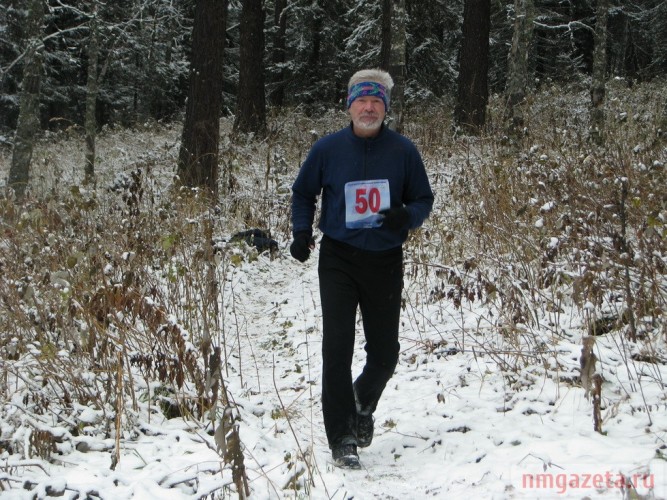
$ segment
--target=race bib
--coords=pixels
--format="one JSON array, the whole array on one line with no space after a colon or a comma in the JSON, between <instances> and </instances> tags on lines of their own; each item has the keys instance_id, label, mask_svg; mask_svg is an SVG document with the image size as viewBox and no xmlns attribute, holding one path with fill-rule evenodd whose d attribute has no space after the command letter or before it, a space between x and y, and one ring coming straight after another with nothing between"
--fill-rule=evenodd
<instances>
[{"instance_id":1,"label":"race bib","mask_svg":"<svg viewBox=\"0 0 667 500\"><path fill-rule=\"evenodd\" d=\"M367 228L373 228L381 226L383 216L378 214L379 211L390 208L390 198L389 183L387 179L369 180L349 182L345 184L345 197L346 227L350 229Z\"/></svg>"}]
</instances>

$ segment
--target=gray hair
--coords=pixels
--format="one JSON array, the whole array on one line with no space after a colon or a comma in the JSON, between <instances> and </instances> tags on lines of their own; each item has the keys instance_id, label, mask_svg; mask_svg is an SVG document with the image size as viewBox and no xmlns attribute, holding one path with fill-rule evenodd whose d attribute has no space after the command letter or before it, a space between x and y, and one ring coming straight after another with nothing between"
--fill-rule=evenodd
<instances>
[{"instance_id":1,"label":"gray hair","mask_svg":"<svg viewBox=\"0 0 667 500\"><path fill-rule=\"evenodd\" d=\"M353 74L348 83L348 96L351 88L355 85L362 82L374 82L382 85L385 89L385 95L383 99L387 110L389 107L391 92L392 87L393 89L394 84L393 80L389 73L380 69L364 69ZM348 106L349 108L350 101L348 101Z\"/></svg>"},{"instance_id":2,"label":"gray hair","mask_svg":"<svg viewBox=\"0 0 667 500\"><path fill-rule=\"evenodd\" d=\"M369 81L381 84L386 90L389 93L393 87L394 83L389 73L379 69L364 69L353 74L348 83L348 90L357 83Z\"/></svg>"}]
</instances>

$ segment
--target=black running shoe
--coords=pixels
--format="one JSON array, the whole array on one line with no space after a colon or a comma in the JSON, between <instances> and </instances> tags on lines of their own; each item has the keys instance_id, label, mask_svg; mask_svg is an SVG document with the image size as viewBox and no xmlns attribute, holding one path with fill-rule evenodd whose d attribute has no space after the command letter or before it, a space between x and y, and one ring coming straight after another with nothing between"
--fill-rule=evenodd
<instances>
[{"instance_id":1,"label":"black running shoe","mask_svg":"<svg viewBox=\"0 0 667 500\"><path fill-rule=\"evenodd\" d=\"M359 447L364 448L370 446L373 438L374 430L374 418L371 414L367 415L363 415L358 413L357 416L356 435L357 439L357 443Z\"/></svg>"},{"instance_id":2,"label":"black running shoe","mask_svg":"<svg viewBox=\"0 0 667 500\"><path fill-rule=\"evenodd\" d=\"M360 469L361 467L357 450L357 446L354 444L342 444L344 445L339 445L332 448L332 455L334 463L337 467L351 469Z\"/></svg>"}]
</instances>

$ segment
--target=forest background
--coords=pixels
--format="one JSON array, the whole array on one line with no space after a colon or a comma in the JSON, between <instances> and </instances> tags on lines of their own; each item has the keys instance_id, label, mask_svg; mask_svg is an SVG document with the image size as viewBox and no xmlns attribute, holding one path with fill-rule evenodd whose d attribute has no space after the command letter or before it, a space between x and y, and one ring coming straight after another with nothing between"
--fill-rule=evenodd
<instances>
[{"instance_id":1,"label":"forest background","mask_svg":"<svg viewBox=\"0 0 667 500\"><path fill-rule=\"evenodd\" d=\"M238 118L242 130L259 132L265 125L265 98L271 109L300 106L309 116L343 104L348 77L358 68L379 66L392 70L398 85L395 105L415 109L437 103L445 107L464 106L466 98L457 82L475 70L485 85L473 90L484 103L490 94L530 93L554 82L589 85L594 72L596 36L602 41L603 79L620 77L630 85L664 76L667 71L667 25L664 1L648 0L639 2L526 0L516 1L374 1L271 1L219 2L191 1L45 2L9 0L0 5L0 63L1 73L0 128L7 144L19 118L21 85L26 67L39 55L39 128L53 131L85 125L86 109L93 110L96 127L123 126L182 118L195 64L197 55L203 54L214 66L220 82L209 81L209 90L221 90L220 114L236 114L248 100L255 101L247 117ZM193 30L208 33L203 37L193 37ZM209 15L196 16L196 8ZM248 86L258 88L245 95ZM466 18L471 28L463 29Z\"/></svg>"}]
</instances>

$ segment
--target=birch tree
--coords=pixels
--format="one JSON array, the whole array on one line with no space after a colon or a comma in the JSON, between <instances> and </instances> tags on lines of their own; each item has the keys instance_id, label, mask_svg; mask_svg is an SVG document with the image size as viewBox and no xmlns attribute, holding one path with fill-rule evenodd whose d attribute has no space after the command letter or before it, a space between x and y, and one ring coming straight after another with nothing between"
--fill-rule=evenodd
<instances>
[{"instance_id":1,"label":"birch tree","mask_svg":"<svg viewBox=\"0 0 667 500\"><path fill-rule=\"evenodd\" d=\"M507 98L507 113L506 117L512 130L520 129L524 125L523 104L527 90L527 84L530 80L529 76L528 61L530 42L532 38L533 14L533 0L514 0L514 21L512 42L508 60L508 73L506 94Z\"/></svg>"},{"instance_id":2,"label":"birch tree","mask_svg":"<svg viewBox=\"0 0 667 500\"><path fill-rule=\"evenodd\" d=\"M401 133L403 125L403 112L406 72L406 17L405 0L383 0L382 29L381 67L390 73L395 83L391 93L391 119L389 123L389 127Z\"/></svg>"},{"instance_id":3,"label":"birch tree","mask_svg":"<svg viewBox=\"0 0 667 500\"><path fill-rule=\"evenodd\" d=\"M600 143L604 141L604 105L606 90L606 67L607 59L606 54L607 32L607 21L609 5L609 0L598 0L596 15L592 76L592 81L590 91L591 102L590 113L590 120L591 124L590 128L591 138L596 142Z\"/></svg>"},{"instance_id":4,"label":"birch tree","mask_svg":"<svg viewBox=\"0 0 667 500\"><path fill-rule=\"evenodd\" d=\"M95 177L95 160L96 154L95 145L97 128L96 117L96 103L98 92L98 70L99 48L99 37L97 13L97 5L94 1L92 17L90 21L90 32L88 50L88 64L86 98L86 105L84 121L85 139L86 150L85 151L84 174L84 183L94 183Z\"/></svg>"}]
</instances>

